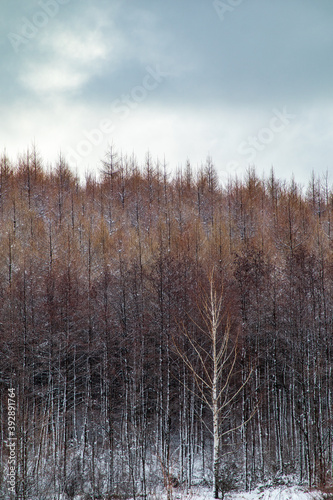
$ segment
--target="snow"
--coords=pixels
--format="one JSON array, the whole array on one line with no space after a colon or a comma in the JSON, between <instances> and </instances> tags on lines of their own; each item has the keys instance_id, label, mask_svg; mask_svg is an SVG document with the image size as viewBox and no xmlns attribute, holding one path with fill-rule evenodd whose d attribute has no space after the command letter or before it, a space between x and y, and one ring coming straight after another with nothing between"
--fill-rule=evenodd
<instances>
[{"instance_id":1,"label":"snow","mask_svg":"<svg viewBox=\"0 0 333 500\"><path fill-rule=\"evenodd\" d=\"M259 488L251 492L237 493L232 494L229 498L233 500L300 500L318 500L322 497L319 491L308 491L299 487L296 486L292 487L285 487L271 488L264 490Z\"/></svg>"},{"instance_id":2,"label":"snow","mask_svg":"<svg viewBox=\"0 0 333 500\"><path fill-rule=\"evenodd\" d=\"M305 488L297 486L280 486L278 487L273 487L269 488L259 487L254 490L247 492L243 492L239 491L225 494L224 500L322 500L323 497L321 492L316 490L310 491ZM193 488L188 494L177 492L173 489L172 496L172 500L209 500L213 499L212 489L202 488ZM162 495L160 498L164 500L167 496Z\"/></svg>"},{"instance_id":3,"label":"snow","mask_svg":"<svg viewBox=\"0 0 333 500\"><path fill-rule=\"evenodd\" d=\"M325 497L322 492L315 490L309 490L304 487L296 486L284 486L272 487L262 486L250 491L237 491L225 494L224 500L323 500ZM207 488L202 486L200 487L194 487L188 492L176 489L172 489L168 498L166 490L162 492L148 495L149 500L179 500L213 500L213 493L212 488ZM76 495L73 500L81 500L88 497L83 497L80 495ZM69 497L60 496L61 500L67 500Z\"/></svg>"}]
</instances>

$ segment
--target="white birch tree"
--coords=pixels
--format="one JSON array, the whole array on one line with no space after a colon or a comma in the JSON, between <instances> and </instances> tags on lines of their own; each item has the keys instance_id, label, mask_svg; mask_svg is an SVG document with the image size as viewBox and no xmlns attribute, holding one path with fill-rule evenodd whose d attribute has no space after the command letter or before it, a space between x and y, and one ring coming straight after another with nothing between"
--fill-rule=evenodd
<instances>
[{"instance_id":1,"label":"white birch tree","mask_svg":"<svg viewBox=\"0 0 333 500\"><path fill-rule=\"evenodd\" d=\"M221 456L220 442L222 437L236 429L235 428L222 430L221 425L222 421L226 416L231 405L247 383L252 373L252 369L242 384L237 387L231 387L231 380L234 373L237 359L237 340L231 347L230 336L230 322L228 317L223 328L222 323L224 316L222 305L223 299L223 292L219 295L214 284L214 276L212 271L209 281L209 292L203 296L203 304L200 312L203 322L203 327L196 322L192 320L197 327L208 341L205 346L195 339L186 328L182 327L182 332L190 347L191 355L186 352L174 338L175 350L185 364L195 381L199 396L211 411L212 418L213 448L213 490L214 498L219 498L220 483L219 472Z\"/></svg>"}]
</instances>

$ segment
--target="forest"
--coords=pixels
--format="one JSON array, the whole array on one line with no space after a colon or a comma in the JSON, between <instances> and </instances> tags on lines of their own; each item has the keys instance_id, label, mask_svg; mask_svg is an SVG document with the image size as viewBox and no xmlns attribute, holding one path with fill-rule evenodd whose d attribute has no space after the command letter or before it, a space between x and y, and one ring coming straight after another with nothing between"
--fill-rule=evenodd
<instances>
[{"instance_id":1,"label":"forest","mask_svg":"<svg viewBox=\"0 0 333 500\"><path fill-rule=\"evenodd\" d=\"M333 190L327 175L313 176L306 187L276 178L273 169L267 178L259 177L251 166L241 180L235 176L222 185L211 157L197 169L188 162L174 171L148 154L141 165L134 156L119 154L110 146L96 176L88 173L83 181L70 170L62 154L54 166L46 167L35 146L12 162L4 152L0 158L0 454L0 497L26 500L151 498L164 488L170 500L179 488L190 489L195 483L214 488L215 497L235 489L249 490L261 483L287 480L324 490L332 486L333 460L333 227Z\"/></svg>"}]
</instances>

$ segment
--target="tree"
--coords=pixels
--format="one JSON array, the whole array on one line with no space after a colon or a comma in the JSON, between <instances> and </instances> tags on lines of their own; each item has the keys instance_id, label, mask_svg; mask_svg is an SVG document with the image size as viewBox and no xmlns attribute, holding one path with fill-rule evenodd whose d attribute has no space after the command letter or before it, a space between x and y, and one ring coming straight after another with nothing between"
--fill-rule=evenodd
<instances>
[{"instance_id":1,"label":"tree","mask_svg":"<svg viewBox=\"0 0 333 500\"><path fill-rule=\"evenodd\" d=\"M227 417L228 410L249 380L252 370L239 386L233 386L232 379L235 372L238 351L237 346L237 336L235 343L231 346L231 330L229 316L226 320L222 310L223 300L223 292L218 295L214 281L214 275L212 271L209 281L209 293L204 294L200 314L203 322L203 326L192 320L207 341L198 340L183 327L182 332L189 345L191 354L187 353L174 338L175 349L193 377L198 390L199 398L203 400L211 412L213 424L213 488L214 498L219 498L220 482L221 438L236 429L222 429L221 424Z\"/></svg>"}]
</instances>

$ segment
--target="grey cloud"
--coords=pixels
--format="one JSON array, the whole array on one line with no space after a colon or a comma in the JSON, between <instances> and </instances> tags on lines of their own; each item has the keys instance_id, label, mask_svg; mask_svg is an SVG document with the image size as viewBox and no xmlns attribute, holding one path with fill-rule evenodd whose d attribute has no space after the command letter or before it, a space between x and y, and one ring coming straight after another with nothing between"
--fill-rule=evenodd
<instances>
[{"instance_id":1,"label":"grey cloud","mask_svg":"<svg viewBox=\"0 0 333 500\"><path fill-rule=\"evenodd\" d=\"M275 107L288 106L289 111L299 114L314 106L329 107L332 102L333 67L331 62L333 43L332 21L333 17L333 2L329 0L244 0L227 11L222 21L211 0L154 1L148 0L100 0L94 3L89 0L69 0L63 4L58 3L58 12L25 43L16 53L8 38L9 32L20 33L25 18L32 23L41 9L40 0L17 0L12 2L3 2L0 26L0 106L4 117L9 116L13 108L33 104L36 110L48 117L50 99L61 97L69 109L74 106L89 110L108 109L111 103L141 83L148 66L159 65L168 75L158 87L141 106L174 112L181 119L184 109L191 110L198 123L208 121L212 110L220 111L222 122L225 109L236 116L245 116L248 109L266 116ZM50 95L42 92L36 83L40 75L45 78L49 67L68 73L68 79L73 85L54 87ZM81 51L84 43L88 53L94 40L105 46L105 54L87 59L72 56L76 46L74 42L72 48L56 45L63 36L70 39L70 34ZM208 153L209 141L206 136L202 142L203 157ZM228 0L220 0L229 5L237 4ZM312 130L312 141L315 141L316 130ZM191 151L184 151L184 158L191 155ZM47 2L60 2L60 0L41 0Z\"/></svg>"}]
</instances>

